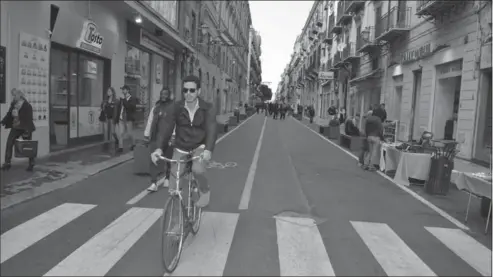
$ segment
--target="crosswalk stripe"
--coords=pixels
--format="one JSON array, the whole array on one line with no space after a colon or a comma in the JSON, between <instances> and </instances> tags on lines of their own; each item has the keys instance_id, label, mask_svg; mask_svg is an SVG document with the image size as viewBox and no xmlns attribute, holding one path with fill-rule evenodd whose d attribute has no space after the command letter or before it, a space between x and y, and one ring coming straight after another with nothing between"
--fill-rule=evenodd
<instances>
[{"instance_id":1,"label":"crosswalk stripe","mask_svg":"<svg viewBox=\"0 0 493 277\"><path fill-rule=\"evenodd\" d=\"M491 276L492 274L491 266L492 260L492 251L487 248L465 233L461 230L457 229L442 228L436 227L424 227L428 231L439 240L448 248L477 271L484 276Z\"/></svg>"},{"instance_id":2,"label":"crosswalk stripe","mask_svg":"<svg viewBox=\"0 0 493 277\"><path fill-rule=\"evenodd\" d=\"M190 236L187 240L188 247L184 249L178 266L171 276L222 276L226 264L239 216L239 214L233 213L204 212L202 216L202 220L199 232L195 237Z\"/></svg>"},{"instance_id":3,"label":"crosswalk stripe","mask_svg":"<svg viewBox=\"0 0 493 277\"><path fill-rule=\"evenodd\" d=\"M68 223L72 221L95 207L97 205L83 204L65 203L41 214L36 217L17 226L1 235L1 251L0 255L2 263L21 252L52 233Z\"/></svg>"},{"instance_id":4,"label":"crosswalk stripe","mask_svg":"<svg viewBox=\"0 0 493 277\"><path fill-rule=\"evenodd\" d=\"M368 248L387 274L389 276L436 276L436 274L425 264L387 224L366 222L357 222L351 221L351 223Z\"/></svg>"},{"instance_id":5,"label":"crosswalk stripe","mask_svg":"<svg viewBox=\"0 0 493 277\"><path fill-rule=\"evenodd\" d=\"M138 208L132 208L115 220L57 265L44 275L47 276L103 276L110 270L137 241L160 217L162 213L162 209Z\"/></svg>"},{"instance_id":6,"label":"crosswalk stripe","mask_svg":"<svg viewBox=\"0 0 493 277\"><path fill-rule=\"evenodd\" d=\"M282 217L276 217L276 221L277 239L279 252L280 276L335 276L334 271L317 226L314 223L312 219L304 218Z\"/></svg>"}]
</instances>

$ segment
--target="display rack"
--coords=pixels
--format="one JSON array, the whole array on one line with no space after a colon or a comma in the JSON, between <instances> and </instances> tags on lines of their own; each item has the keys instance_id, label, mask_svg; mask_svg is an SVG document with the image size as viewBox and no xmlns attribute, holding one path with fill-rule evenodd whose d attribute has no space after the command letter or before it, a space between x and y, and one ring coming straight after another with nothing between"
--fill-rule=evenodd
<instances>
[{"instance_id":1,"label":"display rack","mask_svg":"<svg viewBox=\"0 0 493 277\"><path fill-rule=\"evenodd\" d=\"M396 121L386 121L384 124L384 136L385 140L390 142L392 143L397 141L398 127L398 120L394 120Z\"/></svg>"}]
</instances>

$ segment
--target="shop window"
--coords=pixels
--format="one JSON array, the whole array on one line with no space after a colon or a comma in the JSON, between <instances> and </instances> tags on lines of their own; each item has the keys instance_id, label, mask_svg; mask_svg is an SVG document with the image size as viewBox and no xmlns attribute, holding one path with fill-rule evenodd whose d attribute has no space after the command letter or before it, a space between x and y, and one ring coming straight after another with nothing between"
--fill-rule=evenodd
<instances>
[{"instance_id":1,"label":"shop window","mask_svg":"<svg viewBox=\"0 0 493 277\"><path fill-rule=\"evenodd\" d=\"M138 100L136 119L136 123L143 123L149 112L150 82L151 74L150 70L151 66L149 53L143 51L130 45L127 45L127 53L125 61L125 76L124 83L130 87L130 94Z\"/></svg>"}]
</instances>

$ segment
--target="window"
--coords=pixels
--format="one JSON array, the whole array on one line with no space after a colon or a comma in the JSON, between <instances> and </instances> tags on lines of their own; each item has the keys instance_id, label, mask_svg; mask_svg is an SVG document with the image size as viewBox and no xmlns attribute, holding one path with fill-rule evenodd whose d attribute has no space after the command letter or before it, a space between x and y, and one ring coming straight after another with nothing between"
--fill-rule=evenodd
<instances>
[{"instance_id":1,"label":"window","mask_svg":"<svg viewBox=\"0 0 493 277\"><path fill-rule=\"evenodd\" d=\"M150 71L151 66L150 54L130 45L127 45L127 54L125 60L125 76L124 83L130 87L130 94L135 97L138 101L136 119L136 123L143 123L147 117L150 108L148 104L150 99L150 80L151 76Z\"/></svg>"},{"instance_id":2,"label":"window","mask_svg":"<svg viewBox=\"0 0 493 277\"><path fill-rule=\"evenodd\" d=\"M192 12L192 21L191 25L192 39L192 44L194 45L196 44L197 34L197 28L196 23L197 25L196 18L196 14Z\"/></svg>"}]
</instances>

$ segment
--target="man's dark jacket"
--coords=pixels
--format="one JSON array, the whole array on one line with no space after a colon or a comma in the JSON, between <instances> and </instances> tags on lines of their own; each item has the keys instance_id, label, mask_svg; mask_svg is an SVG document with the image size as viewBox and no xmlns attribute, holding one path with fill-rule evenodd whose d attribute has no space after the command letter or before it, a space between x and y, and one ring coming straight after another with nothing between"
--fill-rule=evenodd
<instances>
[{"instance_id":1,"label":"man's dark jacket","mask_svg":"<svg viewBox=\"0 0 493 277\"><path fill-rule=\"evenodd\" d=\"M379 117L375 115L371 115L367 117L365 125L365 130L366 136L375 136L380 138L383 139L383 125L381 121L380 117Z\"/></svg>"},{"instance_id":2,"label":"man's dark jacket","mask_svg":"<svg viewBox=\"0 0 493 277\"><path fill-rule=\"evenodd\" d=\"M151 124L150 133L150 141L156 141L158 134L158 125L160 121L161 121L164 114L166 114L166 109L168 106L173 104L173 100L168 100L164 101L158 100L153 111L153 116Z\"/></svg>"},{"instance_id":3,"label":"man's dark jacket","mask_svg":"<svg viewBox=\"0 0 493 277\"><path fill-rule=\"evenodd\" d=\"M115 124L119 123L122 107L125 107L127 121L131 121L131 122L135 121L135 117L137 101L136 97L130 96L130 99L122 98L117 102L116 107L114 110L115 112L113 119Z\"/></svg>"},{"instance_id":4,"label":"man's dark jacket","mask_svg":"<svg viewBox=\"0 0 493 277\"><path fill-rule=\"evenodd\" d=\"M179 149L186 151L190 151L195 149L202 144L205 144L205 149L212 152L214 149L217 135L216 130L216 115L214 107L210 104L199 98L198 100L199 106L195 114L192 123L188 111L185 107L185 101L183 100L169 105L165 108L165 112L159 121L157 144L164 151L167 147L167 146L176 125L175 138L175 142L174 146Z\"/></svg>"}]
</instances>

